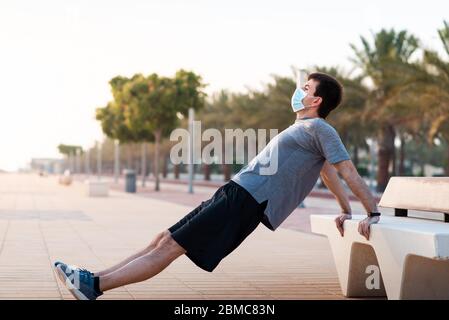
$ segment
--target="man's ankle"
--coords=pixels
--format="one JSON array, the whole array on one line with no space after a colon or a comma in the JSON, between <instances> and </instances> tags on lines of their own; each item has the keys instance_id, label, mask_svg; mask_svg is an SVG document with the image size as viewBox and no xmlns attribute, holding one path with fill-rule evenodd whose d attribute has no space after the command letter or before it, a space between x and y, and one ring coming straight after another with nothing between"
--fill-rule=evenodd
<instances>
[{"instance_id":1,"label":"man's ankle","mask_svg":"<svg viewBox=\"0 0 449 320\"><path fill-rule=\"evenodd\" d=\"M94 290L95 290L97 294L103 294L103 292L101 290L100 281L100 277L98 276L94 276Z\"/></svg>"}]
</instances>

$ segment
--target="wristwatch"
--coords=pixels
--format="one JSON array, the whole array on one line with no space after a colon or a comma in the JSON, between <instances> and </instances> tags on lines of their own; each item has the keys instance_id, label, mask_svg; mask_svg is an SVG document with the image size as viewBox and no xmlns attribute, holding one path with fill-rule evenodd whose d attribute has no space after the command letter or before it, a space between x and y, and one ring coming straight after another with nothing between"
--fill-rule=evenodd
<instances>
[{"instance_id":1,"label":"wristwatch","mask_svg":"<svg viewBox=\"0 0 449 320\"><path fill-rule=\"evenodd\" d=\"M382 214L379 212L369 212L368 215L368 217L374 217L379 216Z\"/></svg>"}]
</instances>

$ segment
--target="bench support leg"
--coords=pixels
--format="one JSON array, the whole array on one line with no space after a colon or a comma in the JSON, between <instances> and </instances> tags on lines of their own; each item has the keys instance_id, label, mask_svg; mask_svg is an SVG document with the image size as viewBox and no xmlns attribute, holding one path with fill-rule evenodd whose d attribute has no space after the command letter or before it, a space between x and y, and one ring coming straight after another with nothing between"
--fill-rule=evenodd
<instances>
[{"instance_id":1,"label":"bench support leg","mask_svg":"<svg viewBox=\"0 0 449 320\"><path fill-rule=\"evenodd\" d=\"M385 297L386 293L378 262L373 249L370 245L359 243L346 244L342 242L351 241L339 235L334 237L330 236L329 240L334 258L343 295L347 297ZM372 287L371 278L378 282L378 286Z\"/></svg>"},{"instance_id":2,"label":"bench support leg","mask_svg":"<svg viewBox=\"0 0 449 320\"><path fill-rule=\"evenodd\" d=\"M401 290L400 299L422 299L433 299L444 300L449 299L449 260L442 260L432 259L415 255L408 255L405 261L403 280Z\"/></svg>"},{"instance_id":3,"label":"bench support leg","mask_svg":"<svg viewBox=\"0 0 449 320\"><path fill-rule=\"evenodd\" d=\"M356 242L352 244L349 270L348 289L348 297L386 297L386 293L382 276L377 258L373 248L369 245Z\"/></svg>"}]
</instances>

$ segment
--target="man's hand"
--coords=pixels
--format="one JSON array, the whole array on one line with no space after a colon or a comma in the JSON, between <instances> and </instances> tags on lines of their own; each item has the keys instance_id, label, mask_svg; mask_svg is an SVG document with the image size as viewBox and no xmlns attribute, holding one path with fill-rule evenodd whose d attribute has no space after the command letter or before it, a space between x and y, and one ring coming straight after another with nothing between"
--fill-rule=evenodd
<instances>
[{"instance_id":1,"label":"man's hand","mask_svg":"<svg viewBox=\"0 0 449 320\"><path fill-rule=\"evenodd\" d=\"M367 213L368 212L378 212L376 201L371 193L370 189L362 178L361 178L352 162L349 160L345 160L333 165L341 175L353 193L362 203ZM358 228L359 233L363 236L369 241L370 225L378 222L380 217L376 216L374 217L369 217L361 221Z\"/></svg>"},{"instance_id":2,"label":"man's hand","mask_svg":"<svg viewBox=\"0 0 449 320\"><path fill-rule=\"evenodd\" d=\"M343 225L345 220L349 220L352 219L352 215L350 214L341 213L335 220L336 226L340 233L342 237L344 236L344 232Z\"/></svg>"},{"instance_id":3,"label":"man's hand","mask_svg":"<svg viewBox=\"0 0 449 320\"><path fill-rule=\"evenodd\" d=\"M358 228L358 232L368 240L369 240L370 230L370 226L379 222L380 218L379 216L375 216L373 217L368 217L361 221L360 222Z\"/></svg>"}]
</instances>

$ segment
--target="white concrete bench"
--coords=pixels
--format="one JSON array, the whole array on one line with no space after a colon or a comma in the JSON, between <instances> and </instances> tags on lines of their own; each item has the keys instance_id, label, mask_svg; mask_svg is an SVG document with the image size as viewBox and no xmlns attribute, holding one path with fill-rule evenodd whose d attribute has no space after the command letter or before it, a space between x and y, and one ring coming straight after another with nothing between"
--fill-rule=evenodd
<instances>
[{"instance_id":1,"label":"white concrete bench","mask_svg":"<svg viewBox=\"0 0 449 320\"><path fill-rule=\"evenodd\" d=\"M338 274L340 284L344 295L348 297L375 297L386 296L390 299L449 299L449 223L444 223L449 221L449 178L429 178L395 177L390 180L378 206L395 208L395 216L382 216L379 223L371 226L371 232L369 242L358 233L358 223L367 215L353 215L353 220L347 220L344 225L345 235L341 238L334 221L336 215L311 215L312 232L327 236L330 243ZM407 217L407 210L441 212L445 218L441 221L436 221Z\"/></svg>"},{"instance_id":2,"label":"white concrete bench","mask_svg":"<svg viewBox=\"0 0 449 320\"><path fill-rule=\"evenodd\" d=\"M89 197L107 197L109 194L109 183L105 181L93 180L86 180L85 182L86 188L86 192Z\"/></svg>"}]
</instances>

